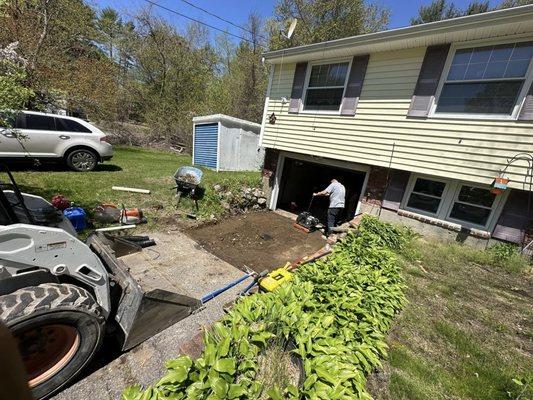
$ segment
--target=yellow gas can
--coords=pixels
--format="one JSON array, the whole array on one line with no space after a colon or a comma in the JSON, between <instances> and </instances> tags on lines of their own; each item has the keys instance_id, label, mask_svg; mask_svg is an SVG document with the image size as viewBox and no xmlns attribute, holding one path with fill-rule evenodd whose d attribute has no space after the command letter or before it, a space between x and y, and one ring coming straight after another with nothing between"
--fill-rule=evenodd
<instances>
[{"instance_id":1,"label":"yellow gas can","mask_svg":"<svg viewBox=\"0 0 533 400\"><path fill-rule=\"evenodd\" d=\"M259 285L262 290L269 292L273 291L282 284L291 280L293 274L287 270L288 263L285 267L279 268L271 272L265 277L259 281Z\"/></svg>"}]
</instances>

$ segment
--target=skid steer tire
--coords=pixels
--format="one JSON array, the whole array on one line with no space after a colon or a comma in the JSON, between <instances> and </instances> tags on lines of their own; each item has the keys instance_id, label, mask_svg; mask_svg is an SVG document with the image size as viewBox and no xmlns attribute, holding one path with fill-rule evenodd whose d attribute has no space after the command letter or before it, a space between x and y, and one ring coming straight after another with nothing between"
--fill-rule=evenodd
<instances>
[{"instance_id":1,"label":"skid steer tire","mask_svg":"<svg viewBox=\"0 0 533 400\"><path fill-rule=\"evenodd\" d=\"M7 325L17 341L18 345L28 376L28 380L33 396L37 399L47 398L65 386L92 358L102 341L105 321L101 314L100 308L89 292L79 287L69 284L43 284L38 286L24 288L0 297L0 318Z\"/></svg>"}]
</instances>

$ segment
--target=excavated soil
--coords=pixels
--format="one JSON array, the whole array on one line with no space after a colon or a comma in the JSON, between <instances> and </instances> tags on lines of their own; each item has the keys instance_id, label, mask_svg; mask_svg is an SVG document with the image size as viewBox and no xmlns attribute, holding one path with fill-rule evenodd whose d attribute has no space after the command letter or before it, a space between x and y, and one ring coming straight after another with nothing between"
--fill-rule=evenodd
<instances>
[{"instance_id":1,"label":"excavated soil","mask_svg":"<svg viewBox=\"0 0 533 400\"><path fill-rule=\"evenodd\" d=\"M188 230L187 234L207 250L230 264L242 269L246 266L256 271L272 270L284 265L288 261L294 261L311 254L322 248L326 242L321 236L321 232L304 233L293 227L293 221L273 212L258 212L226 219L216 224Z\"/></svg>"}]
</instances>

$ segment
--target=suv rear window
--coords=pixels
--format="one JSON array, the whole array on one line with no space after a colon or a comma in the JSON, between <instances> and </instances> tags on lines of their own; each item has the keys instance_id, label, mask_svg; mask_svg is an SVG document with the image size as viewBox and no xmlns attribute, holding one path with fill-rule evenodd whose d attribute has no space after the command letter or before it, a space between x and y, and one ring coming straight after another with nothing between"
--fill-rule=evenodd
<instances>
[{"instance_id":1,"label":"suv rear window","mask_svg":"<svg viewBox=\"0 0 533 400\"><path fill-rule=\"evenodd\" d=\"M26 114L26 129L33 130L49 130L56 131L55 121L53 117L46 116L42 115L32 114Z\"/></svg>"},{"instance_id":2,"label":"suv rear window","mask_svg":"<svg viewBox=\"0 0 533 400\"><path fill-rule=\"evenodd\" d=\"M56 124L57 130L61 131L76 132L87 133L91 133L92 131L78 122L69 119L61 118L57 118L56 116Z\"/></svg>"}]
</instances>

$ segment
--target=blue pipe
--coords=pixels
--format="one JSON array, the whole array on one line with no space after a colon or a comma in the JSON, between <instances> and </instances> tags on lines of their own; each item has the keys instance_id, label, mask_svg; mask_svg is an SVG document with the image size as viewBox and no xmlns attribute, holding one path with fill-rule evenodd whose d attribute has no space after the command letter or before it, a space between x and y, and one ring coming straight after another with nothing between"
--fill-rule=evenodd
<instances>
[{"instance_id":1,"label":"blue pipe","mask_svg":"<svg viewBox=\"0 0 533 400\"><path fill-rule=\"evenodd\" d=\"M250 283L247 287L240 292L240 295L244 295L248 293L258 282L254 279L254 281Z\"/></svg>"},{"instance_id":2,"label":"blue pipe","mask_svg":"<svg viewBox=\"0 0 533 400\"><path fill-rule=\"evenodd\" d=\"M204 304L209 301L226 291L239 284L240 283L253 276L247 274L240 278L223 287L216 290L205 295L201 298L201 302Z\"/></svg>"}]
</instances>

